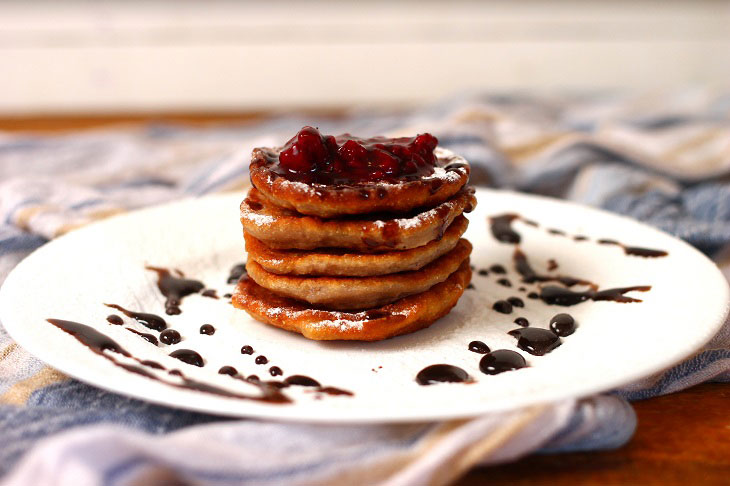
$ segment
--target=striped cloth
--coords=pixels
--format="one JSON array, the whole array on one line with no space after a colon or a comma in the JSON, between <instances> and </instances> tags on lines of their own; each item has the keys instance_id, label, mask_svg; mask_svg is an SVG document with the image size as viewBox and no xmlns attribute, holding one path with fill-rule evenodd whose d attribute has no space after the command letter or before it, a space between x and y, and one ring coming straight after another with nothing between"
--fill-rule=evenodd
<instances>
[{"instance_id":1,"label":"striped cloth","mask_svg":"<svg viewBox=\"0 0 730 486\"><path fill-rule=\"evenodd\" d=\"M629 215L685 239L709 255L730 275L730 148L730 93L689 90L665 94L532 97L477 94L462 95L417 111L394 114L354 113L337 122L292 116L269 119L261 124L199 129L155 125L52 136L0 134L0 283L18 261L53 237L110 215L179 198L241 189L247 181L246 167L252 147L279 143L307 123L329 132L411 134L428 130L439 137L441 144L465 156L473 164L473 182L565 198ZM536 451L553 452L619 447L632 436L637 421L628 401L673 392L707 380L730 381L730 328L728 324L703 350L682 364L609 394L444 423L360 426L317 426L228 419L153 405L96 389L71 379L30 356L0 328L0 470L5 485L240 484L275 485L323 484L446 485L475 465L504 462Z\"/></svg>"}]
</instances>

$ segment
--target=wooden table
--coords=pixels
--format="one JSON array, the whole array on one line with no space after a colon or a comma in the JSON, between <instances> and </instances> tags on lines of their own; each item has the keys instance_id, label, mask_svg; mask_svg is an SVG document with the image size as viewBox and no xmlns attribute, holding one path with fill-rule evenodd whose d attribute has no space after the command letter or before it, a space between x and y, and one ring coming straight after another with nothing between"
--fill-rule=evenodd
<instances>
[{"instance_id":1,"label":"wooden table","mask_svg":"<svg viewBox=\"0 0 730 486\"><path fill-rule=\"evenodd\" d=\"M458 486L491 486L634 485L690 486L699 485L730 485L730 384L703 384L681 392L634 403L638 418L638 428L635 436L627 445L617 450L609 451L532 456L513 463L494 467L475 469L457 482ZM265 115L258 113L230 114L226 113L169 114L148 114L14 118L0 118L0 131L69 131L122 123L139 123L151 121L165 121L195 125L235 122L247 122L259 120Z\"/></svg>"}]
</instances>

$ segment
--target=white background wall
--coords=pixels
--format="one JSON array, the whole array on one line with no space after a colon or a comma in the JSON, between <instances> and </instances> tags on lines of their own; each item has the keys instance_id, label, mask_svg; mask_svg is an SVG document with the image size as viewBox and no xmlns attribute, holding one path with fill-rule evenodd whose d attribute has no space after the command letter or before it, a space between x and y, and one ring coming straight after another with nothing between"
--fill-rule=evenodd
<instances>
[{"instance_id":1,"label":"white background wall","mask_svg":"<svg viewBox=\"0 0 730 486\"><path fill-rule=\"evenodd\" d=\"M640 88L668 88L693 84L730 85L730 1L535 0L486 2L454 1L295 1L147 1L44 2L0 2L0 114L124 112L175 110L235 111L291 107L336 107L355 104L410 104L439 97L459 89L488 88L496 90L635 87Z\"/></svg>"}]
</instances>

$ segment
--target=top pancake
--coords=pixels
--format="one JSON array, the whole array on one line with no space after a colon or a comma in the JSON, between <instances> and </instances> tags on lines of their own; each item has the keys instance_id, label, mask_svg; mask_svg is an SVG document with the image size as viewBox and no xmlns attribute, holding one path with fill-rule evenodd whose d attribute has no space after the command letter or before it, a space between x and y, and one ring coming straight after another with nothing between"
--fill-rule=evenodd
<instances>
[{"instance_id":1,"label":"top pancake","mask_svg":"<svg viewBox=\"0 0 730 486\"><path fill-rule=\"evenodd\" d=\"M332 185L315 183L309 184L294 180L275 172L271 169L277 162L280 149L258 148L253 150L250 171L251 182L260 192L261 196L277 206L293 210L303 214L329 218L346 215L389 212L396 213L408 212L416 208L433 207L449 199L461 189L468 181L470 169L466 160L448 150L438 147L434 151L438 161L433 174L416 180L403 180L397 183L385 182L368 182Z\"/></svg>"}]
</instances>

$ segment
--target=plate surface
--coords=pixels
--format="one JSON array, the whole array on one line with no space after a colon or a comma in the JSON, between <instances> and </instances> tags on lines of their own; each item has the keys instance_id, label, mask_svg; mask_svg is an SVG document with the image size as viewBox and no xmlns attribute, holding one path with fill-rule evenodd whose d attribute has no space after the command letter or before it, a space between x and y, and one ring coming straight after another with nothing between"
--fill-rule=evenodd
<instances>
[{"instance_id":1,"label":"plate surface","mask_svg":"<svg viewBox=\"0 0 730 486\"><path fill-rule=\"evenodd\" d=\"M242 195L225 195L185 201L123 215L77 230L40 248L15 268L0 291L0 320L15 340L30 352L61 371L101 388L162 404L223 415L324 422L373 422L448 419L594 393L629 383L678 362L706 343L719 329L728 313L728 285L717 267L694 248L659 231L622 217L557 200L500 191L478 190L478 208L469 215L470 226L465 236L475 245L471 260L478 271L500 263L508 269L507 275L474 273L473 284L452 312L426 330L378 343L316 342L258 323L223 299L215 299L196 294L184 298L181 315L165 316L164 300L156 286L156 275L144 265L177 268L223 295L234 289L226 283L230 267L245 260L238 208ZM281 367L285 377L294 374L310 375L326 385L351 390L355 396L322 396L305 387L289 387L292 404L278 405L236 399L178 388L126 371L87 349L71 336L45 321L48 317L82 322L107 334L136 356L157 361L169 369L182 369L186 376L238 392L257 392L253 385L216 373L221 366L232 365L242 374L267 377L270 366ZM552 306L525 296L538 285L523 285L512 263L513 245L498 242L491 234L487 217L510 212L539 223L539 228L516 220L513 226L523 237L520 246L538 272L547 273L550 258L559 265L552 273L581 277L599 284L601 288L651 285L651 291L626 294L644 300L639 303L585 302L569 307ZM518 328L512 320L525 316L533 327L547 328L550 316L566 311L575 317L580 327L560 347L539 358L518 349L508 331ZM161 314L184 338L178 345L155 347L122 327L152 332L125 316L125 326L109 325L105 316L115 312L102 304L113 303L135 310ZM517 350L528 360L529 368L489 376L479 372L480 355L466 349L472 340L484 341L491 349ZM477 383L419 386L413 379L427 364L446 363L462 367ZM626 255L619 246L597 244L604 237L630 245L666 250L667 257L648 258ZM206 359L202 369L167 356L177 348L195 349ZM494 301L512 296L522 297L526 305L506 315L491 310ZM198 328L208 322L216 328L214 336L201 335ZM255 365L255 357L263 353L268 359L267 365ZM253 356L239 353L243 345L254 347ZM499 278L508 278L511 288L496 283ZM587 241L574 241L575 234L589 237Z\"/></svg>"}]
</instances>

